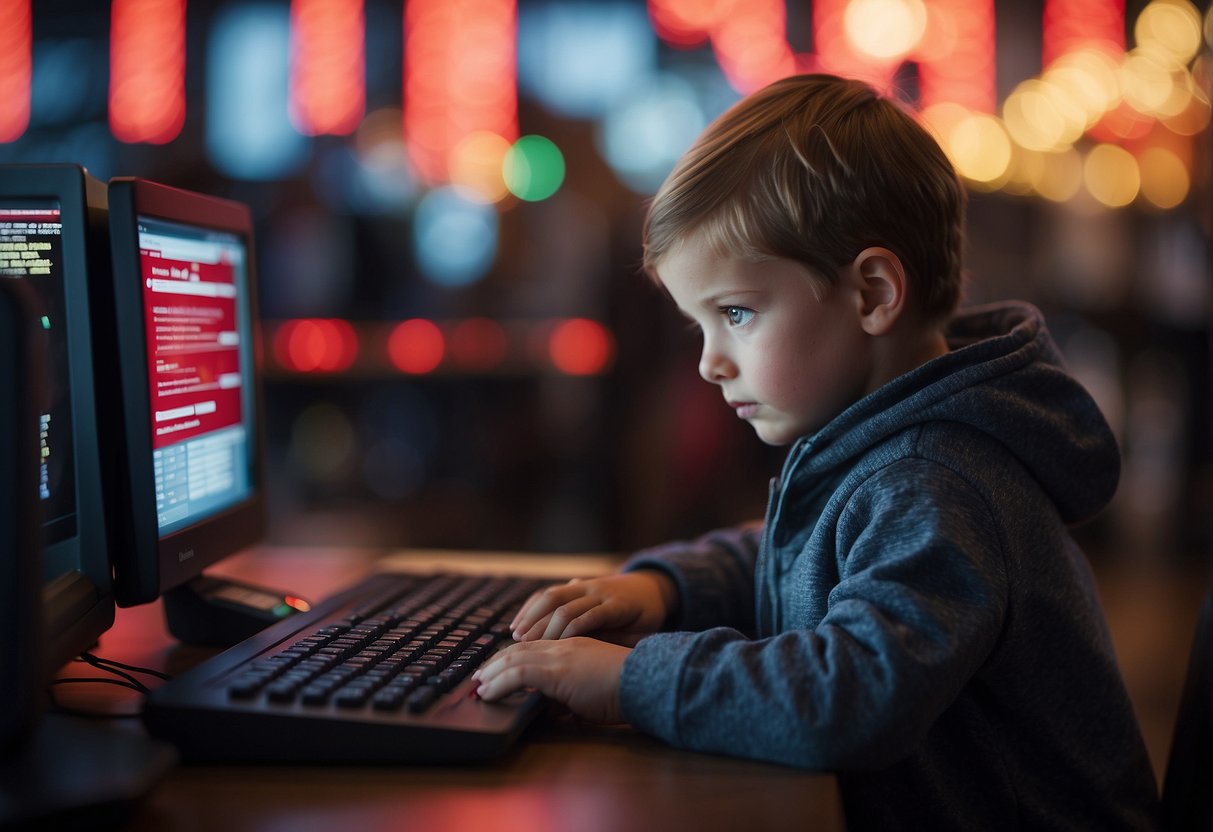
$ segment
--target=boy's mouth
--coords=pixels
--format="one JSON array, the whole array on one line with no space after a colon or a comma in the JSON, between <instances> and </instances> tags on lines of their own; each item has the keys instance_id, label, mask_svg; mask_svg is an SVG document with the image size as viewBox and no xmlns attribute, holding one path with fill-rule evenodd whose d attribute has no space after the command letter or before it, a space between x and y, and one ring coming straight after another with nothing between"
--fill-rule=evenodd
<instances>
[{"instance_id":1,"label":"boy's mouth","mask_svg":"<svg viewBox=\"0 0 1213 832\"><path fill-rule=\"evenodd\" d=\"M737 416L742 419L746 419L750 418L756 413L759 406L756 402L742 402L728 401L729 406L735 409Z\"/></svg>"}]
</instances>

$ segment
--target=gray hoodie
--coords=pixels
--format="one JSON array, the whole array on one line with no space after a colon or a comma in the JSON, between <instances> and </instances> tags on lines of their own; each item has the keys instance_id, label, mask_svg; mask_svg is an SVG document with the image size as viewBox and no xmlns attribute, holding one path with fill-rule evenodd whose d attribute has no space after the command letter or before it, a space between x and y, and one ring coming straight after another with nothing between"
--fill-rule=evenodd
<instances>
[{"instance_id":1,"label":"gray hoodie","mask_svg":"<svg viewBox=\"0 0 1213 832\"><path fill-rule=\"evenodd\" d=\"M634 726L678 746L836 772L849 826L855 829L1147 829L1157 827L1157 790L1141 735L1113 655L1088 564L1065 528L1100 512L1116 490L1120 461L1114 438L1090 396L1067 374L1038 310L1025 304L1000 304L959 314L949 329L950 352L907 373L855 403L817 433L796 441L773 488L762 527L726 530L638 553L627 568L662 568L677 582L682 605L668 630L640 641L626 661L620 686L623 714Z\"/></svg>"}]
</instances>

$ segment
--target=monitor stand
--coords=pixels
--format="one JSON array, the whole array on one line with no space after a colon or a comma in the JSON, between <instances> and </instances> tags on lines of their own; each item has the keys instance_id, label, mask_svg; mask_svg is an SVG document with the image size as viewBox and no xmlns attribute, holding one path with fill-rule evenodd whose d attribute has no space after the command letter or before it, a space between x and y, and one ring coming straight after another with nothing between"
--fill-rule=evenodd
<instances>
[{"instance_id":1,"label":"monitor stand","mask_svg":"<svg viewBox=\"0 0 1213 832\"><path fill-rule=\"evenodd\" d=\"M269 625L296 614L310 610L310 604L299 597L276 590L206 575L202 575L164 593L163 601L168 630L174 638L185 644L213 646L230 646L245 640Z\"/></svg>"},{"instance_id":2,"label":"monitor stand","mask_svg":"<svg viewBox=\"0 0 1213 832\"><path fill-rule=\"evenodd\" d=\"M123 726L59 714L47 714L40 717L25 743L5 755L0 763L0 828L22 828L66 830L116 829L130 819L139 803L177 761L176 752L168 745Z\"/></svg>"}]
</instances>

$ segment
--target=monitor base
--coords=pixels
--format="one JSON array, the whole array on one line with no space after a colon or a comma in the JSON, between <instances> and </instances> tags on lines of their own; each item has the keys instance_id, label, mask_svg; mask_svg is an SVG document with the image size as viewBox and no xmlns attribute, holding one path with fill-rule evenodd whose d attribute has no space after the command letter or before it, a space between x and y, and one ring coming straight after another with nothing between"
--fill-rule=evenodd
<instances>
[{"instance_id":1,"label":"monitor base","mask_svg":"<svg viewBox=\"0 0 1213 832\"><path fill-rule=\"evenodd\" d=\"M169 633L181 643L210 646L230 646L243 641L268 626L290 616L310 609L310 604L299 597L276 590L206 575L202 575L164 593L163 602Z\"/></svg>"},{"instance_id":2,"label":"monitor base","mask_svg":"<svg viewBox=\"0 0 1213 832\"><path fill-rule=\"evenodd\" d=\"M129 820L141 801L177 761L177 753L167 744L147 737L135 729L57 714L40 716L28 740L0 761L0 828L25 828L65 830L91 830L116 829Z\"/></svg>"}]
</instances>

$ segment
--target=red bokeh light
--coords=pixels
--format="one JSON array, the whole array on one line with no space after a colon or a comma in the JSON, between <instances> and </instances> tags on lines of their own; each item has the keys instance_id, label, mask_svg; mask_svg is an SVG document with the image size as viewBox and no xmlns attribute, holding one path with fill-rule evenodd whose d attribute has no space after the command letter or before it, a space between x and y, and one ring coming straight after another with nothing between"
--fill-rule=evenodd
<instances>
[{"instance_id":1,"label":"red bokeh light","mask_svg":"<svg viewBox=\"0 0 1213 832\"><path fill-rule=\"evenodd\" d=\"M610 332L602 324L586 319L571 319L558 324L551 333L548 344L549 357L558 370L571 375L594 375L603 372L610 364L614 356L614 340Z\"/></svg>"},{"instance_id":2,"label":"red bokeh light","mask_svg":"<svg viewBox=\"0 0 1213 832\"><path fill-rule=\"evenodd\" d=\"M303 373L327 373L344 371L351 366L358 354L358 338L353 326L347 321L339 319L298 319L285 322L278 327L273 340L273 351L278 364L287 370Z\"/></svg>"},{"instance_id":3,"label":"red bokeh light","mask_svg":"<svg viewBox=\"0 0 1213 832\"><path fill-rule=\"evenodd\" d=\"M1125 50L1125 0L1046 0L1043 11L1042 66L1046 68L1058 58L1068 52L1084 48L1100 49L1118 58Z\"/></svg>"},{"instance_id":4,"label":"red bokeh light","mask_svg":"<svg viewBox=\"0 0 1213 832\"><path fill-rule=\"evenodd\" d=\"M516 66L516 0L409 0L405 8L404 91L404 135L412 164L425 181L433 185L448 181L451 153L464 138L480 130L494 133L512 141L518 137Z\"/></svg>"},{"instance_id":5,"label":"red bokeh light","mask_svg":"<svg viewBox=\"0 0 1213 832\"><path fill-rule=\"evenodd\" d=\"M30 116L32 67L32 17L30 0L0 0L0 142L11 142L19 138L28 126Z\"/></svg>"},{"instance_id":6,"label":"red bokeh light","mask_svg":"<svg viewBox=\"0 0 1213 832\"><path fill-rule=\"evenodd\" d=\"M112 134L121 141L163 144L173 140L180 132L185 120L186 0L113 0L111 7L109 117Z\"/></svg>"},{"instance_id":7,"label":"red bokeh light","mask_svg":"<svg viewBox=\"0 0 1213 832\"><path fill-rule=\"evenodd\" d=\"M364 0L291 0L290 116L297 129L307 135L335 134L342 135L351 133L358 127L365 110Z\"/></svg>"},{"instance_id":8,"label":"red bokeh light","mask_svg":"<svg viewBox=\"0 0 1213 832\"><path fill-rule=\"evenodd\" d=\"M390 333L387 345L388 356L393 365L405 373L416 375L430 373L440 365L446 352L445 338L437 325L431 321L423 319L411 319L398 324Z\"/></svg>"}]
</instances>

